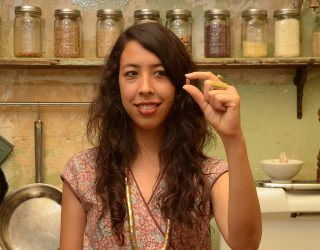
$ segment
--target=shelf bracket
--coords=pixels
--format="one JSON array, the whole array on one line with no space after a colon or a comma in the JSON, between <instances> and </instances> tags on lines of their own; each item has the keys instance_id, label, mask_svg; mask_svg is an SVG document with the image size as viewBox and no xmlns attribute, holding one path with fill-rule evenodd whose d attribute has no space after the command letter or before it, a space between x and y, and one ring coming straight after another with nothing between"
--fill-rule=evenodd
<instances>
[{"instance_id":1,"label":"shelf bracket","mask_svg":"<svg viewBox=\"0 0 320 250\"><path fill-rule=\"evenodd\" d=\"M315 60L313 57L306 65L300 66L296 68L296 74L294 77L293 81L297 88L297 118L300 119L302 118L302 104L304 87L307 79L307 77L313 66L315 62Z\"/></svg>"}]
</instances>

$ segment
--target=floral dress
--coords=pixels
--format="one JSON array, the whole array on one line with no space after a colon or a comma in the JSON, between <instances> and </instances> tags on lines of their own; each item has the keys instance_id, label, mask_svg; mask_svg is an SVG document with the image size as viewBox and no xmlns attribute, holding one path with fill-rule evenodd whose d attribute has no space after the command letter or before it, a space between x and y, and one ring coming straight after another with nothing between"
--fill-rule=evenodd
<instances>
[{"instance_id":1,"label":"floral dress","mask_svg":"<svg viewBox=\"0 0 320 250\"><path fill-rule=\"evenodd\" d=\"M132 249L129 234L128 220L126 219L124 225L124 233L126 237L124 246L118 246L116 236L111 233L111 221L109 216L100 217L102 209L102 205L95 192L95 149L89 149L78 154L72 157L67 164L65 172L61 176L62 180L68 184L80 201L86 212L87 218L83 241L83 249L87 250L106 249ZM165 187L165 181L163 176L158 182L150 200L147 202L144 198L134 178L133 174L129 171L128 181L131 191L131 198L137 242L139 249L158 250L163 246L166 228L166 222L162 216L155 197L162 192ZM228 171L228 167L225 161L217 158L210 158L203 163L202 170L205 177L206 188L210 189L215 182L224 172ZM197 219L202 230L197 240L198 249L207 250L211 250L211 241L209 231L210 221L213 217L211 202L208 201L205 208L206 214ZM170 245L169 249L182 249L178 242L174 239L175 233L171 231Z\"/></svg>"}]
</instances>

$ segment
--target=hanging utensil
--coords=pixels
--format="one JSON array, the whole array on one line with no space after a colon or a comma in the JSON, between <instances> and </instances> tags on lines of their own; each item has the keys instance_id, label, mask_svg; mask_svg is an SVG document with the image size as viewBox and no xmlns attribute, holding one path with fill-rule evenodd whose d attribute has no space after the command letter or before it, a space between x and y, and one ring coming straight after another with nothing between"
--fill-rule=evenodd
<instances>
[{"instance_id":1,"label":"hanging utensil","mask_svg":"<svg viewBox=\"0 0 320 250\"><path fill-rule=\"evenodd\" d=\"M34 122L35 146L36 183L23 186L11 194L7 196L0 209L0 246L5 250L13 249L36 250L55 250L59 248L60 223L61 207L61 202L62 194L60 190L53 186L42 183L42 122L40 118Z\"/></svg>"}]
</instances>

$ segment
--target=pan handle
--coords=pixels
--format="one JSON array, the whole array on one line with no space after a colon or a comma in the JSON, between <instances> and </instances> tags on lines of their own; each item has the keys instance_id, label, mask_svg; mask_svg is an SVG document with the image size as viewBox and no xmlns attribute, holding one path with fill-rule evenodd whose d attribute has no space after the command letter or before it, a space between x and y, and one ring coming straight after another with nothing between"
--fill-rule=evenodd
<instances>
[{"instance_id":1,"label":"pan handle","mask_svg":"<svg viewBox=\"0 0 320 250\"><path fill-rule=\"evenodd\" d=\"M42 165L42 132L43 124L41 120L36 120L38 121L34 121L34 125L35 143L35 182L37 183L41 183L43 182Z\"/></svg>"}]
</instances>

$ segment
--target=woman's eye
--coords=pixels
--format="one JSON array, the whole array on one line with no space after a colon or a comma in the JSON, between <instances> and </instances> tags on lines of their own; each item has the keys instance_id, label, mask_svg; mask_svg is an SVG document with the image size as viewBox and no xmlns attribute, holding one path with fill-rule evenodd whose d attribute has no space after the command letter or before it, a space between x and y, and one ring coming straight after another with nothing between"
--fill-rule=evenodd
<instances>
[{"instance_id":1,"label":"woman's eye","mask_svg":"<svg viewBox=\"0 0 320 250\"><path fill-rule=\"evenodd\" d=\"M167 76L166 71L162 70L156 72L153 74L157 77L166 77Z\"/></svg>"},{"instance_id":2,"label":"woman's eye","mask_svg":"<svg viewBox=\"0 0 320 250\"><path fill-rule=\"evenodd\" d=\"M127 77L133 77L137 75L137 72L133 71L128 71L127 73L126 71L124 75Z\"/></svg>"}]
</instances>

